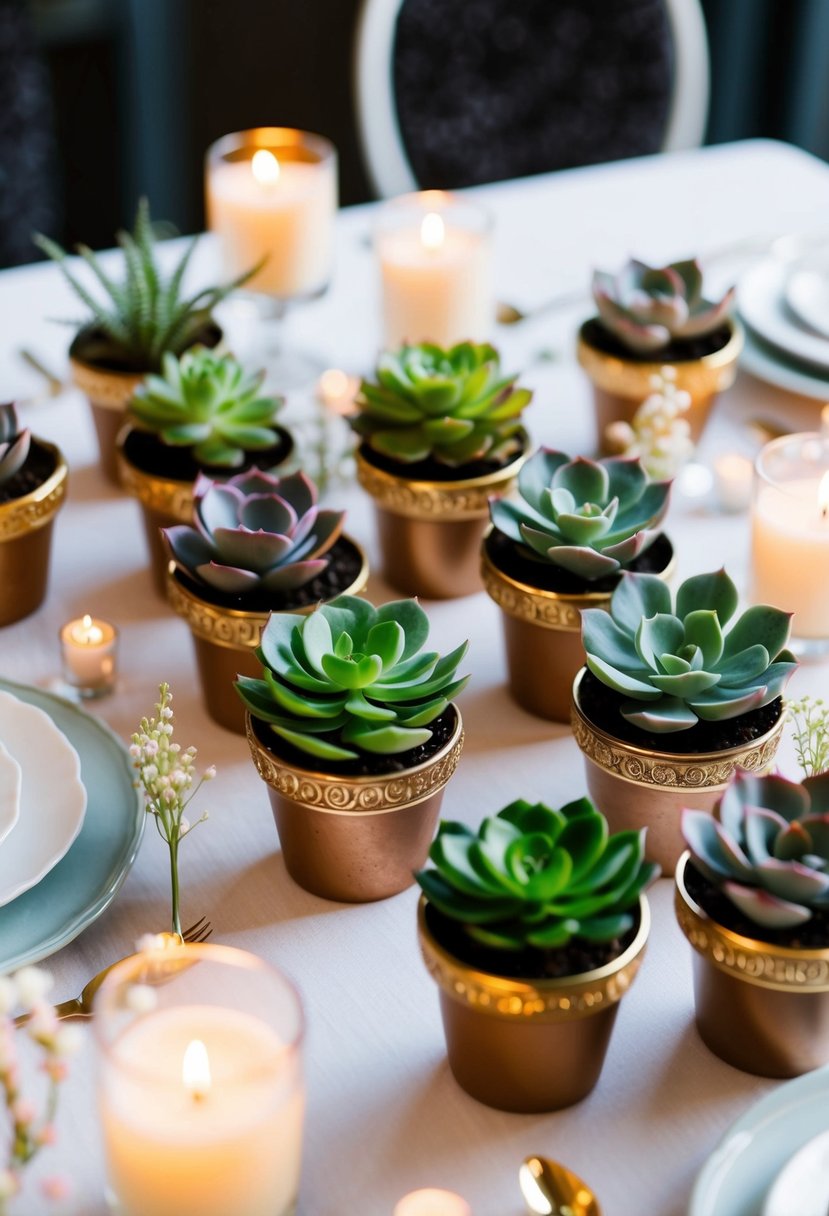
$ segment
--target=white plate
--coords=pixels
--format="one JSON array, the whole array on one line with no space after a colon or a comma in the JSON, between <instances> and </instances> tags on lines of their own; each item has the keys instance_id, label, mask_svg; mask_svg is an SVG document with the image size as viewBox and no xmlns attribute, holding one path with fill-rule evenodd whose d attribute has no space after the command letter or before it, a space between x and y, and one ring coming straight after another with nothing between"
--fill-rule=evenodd
<instances>
[{"instance_id":1,"label":"white plate","mask_svg":"<svg viewBox=\"0 0 829 1216\"><path fill-rule=\"evenodd\" d=\"M745 337L743 349L740 356L740 366L760 380L792 393L829 403L829 373L822 375L790 362L767 346L745 326Z\"/></svg>"},{"instance_id":2,"label":"white plate","mask_svg":"<svg viewBox=\"0 0 829 1216\"><path fill-rule=\"evenodd\" d=\"M778 1175L767 1197L762 1216L790 1216L793 1212L800 1216L825 1216L829 1210L829 1130L817 1136L796 1153Z\"/></svg>"},{"instance_id":3,"label":"white plate","mask_svg":"<svg viewBox=\"0 0 829 1216\"><path fill-rule=\"evenodd\" d=\"M785 292L792 266L790 262L769 258L758 263L743 275L738 285L738 307L743 320L757 334L787 356L810 364L812 368L829 373L829 340L804 328L786 305Z\"/></svg>"},{"instance_id":4,"label":"white plate","mask_svg":"<svg viewBox=\"0 0 829 1216\"><path fill-rule=\"evenodd\" d=\"M805 266L793 270L787 280L784 293L786 301L799 320L816 331L825 338L829 338L829 271L824 267L809 268Z\"/></svg>"},{"instance_id":5,"label":"white plate","mask_svg":"<svg viewBox=\"0 0 829 1216\"><path fill-rule=\"evenodd\" d=\"M20 815L13 829L0 846L0 906L5 905L40 881L67 852L80 831L86 810L87 794L80 777L80 761L76 751L46 713L6 692L0 692L0 740L21 768Z\"/></svg>"},{"instance_id":6,"label":"white plate","mask_svg":"<svg viewBox=\"0 0 829 1216\"><path fill-rule=\"evenodd\" d=\"M19 817L21 778L21 770L17 762L0 742L0 844L7 837L17 822Z\"/></svg>"},{"instance_id":7,"label":"white plate","mask_svg":"<svg viewBox=\"0 0 829 1216\"><path fill-rule=\"evenodd\" d=\"M688 1216L762 1216L764 1203L774 1182L781 1170L806 1142L829 1129L829 1068L821 1068L778 1087L759 1101L732 1125L699 1174L691 1198ZM800 1208L791 1208L792 1216L799 1216Z\"/></svg>"}]
</instances>

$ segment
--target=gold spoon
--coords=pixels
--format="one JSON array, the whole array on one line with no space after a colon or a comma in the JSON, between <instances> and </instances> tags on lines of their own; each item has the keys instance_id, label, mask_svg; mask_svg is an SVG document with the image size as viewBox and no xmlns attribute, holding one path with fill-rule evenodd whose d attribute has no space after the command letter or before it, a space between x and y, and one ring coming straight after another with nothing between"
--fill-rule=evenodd
<instances>
[{"instance_id":1,"label":"gold spoon","mask_svg":"<svg viewBox=\"0 0 829 1216\"><path fill-rule=\"evenodd\" d=\"M601 1216L601 1210L595 1195L586 1183L573 1172L564 1166L545 1157L528 1156L519 1168L519 1184L529 1213L533 1216Z\"/></svg>"},{"instance_id":2,"label":"gold spoon","mask_svg":"<svg viewBox=\"0 0 829 1216\"><path fill-rule=\"evenodd\" d=\"M590 299L590 292L583 287L573 291L561 293L536 306L523 310L508 302L498 302L496 306L496 319L499 324L508 326L518 324L547 312L565 308L580 303L588 303Z\"/></svg>"}]
</instances>

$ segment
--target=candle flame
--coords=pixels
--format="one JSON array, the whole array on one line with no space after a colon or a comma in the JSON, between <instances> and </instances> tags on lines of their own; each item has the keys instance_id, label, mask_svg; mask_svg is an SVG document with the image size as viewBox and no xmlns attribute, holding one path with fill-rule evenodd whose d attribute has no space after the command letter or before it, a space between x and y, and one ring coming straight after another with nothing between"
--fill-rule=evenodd
<instances>
[{"instance_id":1,"label":"candle flame","mask_svg":"<svg viewBox=\"0 0 829 1216\"><path fill-rule=\"evenodd\" d=\"M275 155L266 149L260 149L254 155L251 162L251 170L256 181L263 185L271 185L278 181L280 174L280 168L279 163Z\"/></svg>"},{"instance_id":2,"label":"candle flame","mask_svg":"<svg viewBox=\"0 0 829 1216\"><path fill-rule=\"evenodd\" d=\"M420 233L422 246L428 250L437 250L443 245L445 237L445 225L441 215L431 212L426 214L422 220Z\"/></svg>"},{"instance_id":3,"label":"candle flame","mask_svg":"<svg viewBox=\"0 0 829 1216\"><path fill-rule=\"evenodd\" d=\"M185 1088L195 1101L202 1101L207 1095L211 1087L211 1077L208 1053L205 1044L200 1040L192 1040L185 1051L182 1063L182 1081Z\"/></svg>"},{"instance_id":4,"label":"candle flame","mask_svg":"<svg viewBox=\"0 0 829 1216\"><path fill-rule=\"evenodd\" d=\"M819 507L824 518L829 517L829 470L823 476L819 485L818 496Z\"/></svg>"},{"instance_id":5,"label":"candle flame","mask_svg":"<svg viewBox=\"0 0 829 1216\"><path fill-rule=\"evenodd\" d=\"M82 621L82 626L85 631L90 631L92 624L92 617L88 614L84 614Z\"/></svg>"}]
</instances>

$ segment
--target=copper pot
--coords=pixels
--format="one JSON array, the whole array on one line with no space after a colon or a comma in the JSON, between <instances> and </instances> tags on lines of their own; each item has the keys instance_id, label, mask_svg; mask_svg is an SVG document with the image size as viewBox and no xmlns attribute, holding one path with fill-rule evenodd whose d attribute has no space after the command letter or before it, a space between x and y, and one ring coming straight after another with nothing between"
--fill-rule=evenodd
<instances>
[{"instance_id":1,"label":"copper pot","mask_svg":"<svg viewBox=\"0 0 829 1216\"><path fill-rule=\"evenodd\" d=\"M611 832L648 827L646 846L648 859L658 863L665 875L673 872L684 846L680 831L680 815L683 808L711 811L738 768L762 774L770 767L779 746L785 719L783 713L769 731L747 744L714 752L684 754L655 751L621 741L594 725L580 707L579 690L584 670L575 679L572 700L572 724L575 740L583 754L588 791L593 802L608 820Z\"/></svg>"},{"instance_id":2,"label":"copper pot","mask_svg":"<svg viewBox=\"0 0 829 1216\"><path fill-rule=\"evenodd\" d=\"M160 533L160 529L180 524L191 524L193 516L193 482L159 477L138 468L127 458L122 448L127 430L121 432L117 447L117 459L120 482L127 493L137 498L141 508L146 539L150 557L151 574L156 591L164 598L167 594L167 570L169 555Z\"/></svg>"},{"instance_id":3,"label":"copper pot","mask_svg":"<svg viewBox=\"0 0 829 1216\"><path fill-rule=\"evenodd\" d=\"M479 550L489 517L489 498L509 493L526 458L526 451L503 468L485 476L454 481L417 481L394 475L376 467L361 449L357 454L357 476L361 485L374 498L383 577L402 593L433 599L454 598L480 592Z\"/></svg>"},{"instance_id":4,"label":"copper pot","mask_svg":"<svg viewBox=\"0 0 829 1216\"><path fill-rule=\"evenodd\" d=\"M286 867L295 882L317 896L343 902L370 902L387 898L413 885L413 872L424 865L435 831L445 786L457 767L464 740L461 716L455 707L456 720L452 736L437 753L421 765L388 775L344 777L296 767L283 761L262 742L248 714L247 735L254 763L268 790Z\"/></svg>"},{"instance_id":5,"label":"copper pot","mask_svg":"<svg viewBox=\"0 0 829 1216\"><path fill-rule=\"evenodd\" d=\"M675 912L681 929L692 946L696 1021L701 1038L717 1056L737 1068L764 1077L791 1078L829 1062L829 949L795 949L778 946L739 935L711 919L689 895L684 881L690 853L684 852L676 868Z\"/></svg>"},{"instance_id":6,"label":"copper pot","mask_svg":"<svg viewBox=\"0 0 829 1216\"><path fill-rule=\"evenodd\" d=\"M34 444L50 453L55 462L54 470L40 486L24 495L0 504L0 626L5 626L28 616L38 608L45 597L48 581L53 523L57 513L64 503L67 487L68 469L62 454L56 446L36 438Z\"/></svg>"},{"instance_id":7,"label":"copper pot","mask_svg":"<svg viewBox=\"0 0 829 1216\"><path fill-rule=\"evenodd\" d=\"M508 683L511 695L522 708L540 717L562 723L570 722L573 680L586 661L581 637L581 612L589 607L609 610L611 592L587 592L583 594L562 594L537 588L519 581L504 573L491 559L484 542L481 551L481 576L486 592L500 608L507 657ZM676 566L673 556L660 577L670 579Z\"/></svg>"},{"instance_id":8,"label":"copper pot","mask_svg":"<svg viewBox=\"0 0 829 1216\"><path fill-rule=\"evenodd\" d=\"M490 1107L520 1113L538 1113L567 1107L581 1100L597 1085L621 998L633 982L643 959L651 922L647 898L639 896L639 927L631 944L612 962L588 973L550 980L514 979L472 969L441 946L432 933L426 915L427 902L422 896L418 908L419 941L426 966L438 986L449 1063L456 1080L467 1093Z\"/></svg>"},{"instance_id":9,"label":"copper pot","mask_svg":"<svg viewBox=\"0 0 829 1216\"><path fill-rule=\"evenodd\" d=\"M254 653L271 613L247 611L222 607L201 597L186 585L174 563L168 562L165 572L167 598L174 611L186 621L191 630L204 703L208 713L218 724L238 734L245 734L245 708L233 687L238 676L261 677L262 667ZM368 563L362 548L349 537L345 537L357 550L361 559L361 566L356 578L341 594L357 595L364 589L368 579ZM293 610L297 615L304 615L316 608L316 604Z\"/></svg>"},{"instance_id":10,"label":"copper pot","mask_svg":"<svg viewBox=\"0 0 829 1216\"><path fill-rule=\"evenodd\" d=\"M108 480L116 485L120 485L119 467L117 451L117 438L124 422L126 408L136 389L145 377L142 373L112 371L100 368L80 357L79 351L82 347L77 338L70 348L70 366L73 382L88 398L98 441L101 468Z\"/></svg>"},{"instance_id":11,"label":"copper pot","mask_svg":"<svg viewBox=\"0 0 829 1216\"><path fill-rule=\"evenodd\" d=\"M692 401L686 416L689 423L692 441L698 442L716 396L733 385L737 372L737 361L743 345L743 331L734 320L728 322L731 331L729 340L721 349L698 359L641 361L604 353L584 338L584 325L578 334L577 359L593 382L598 442L600 450L608 450L605 437L608 426L617 421L631 423L638 408L653 391L652 381L667 361L676 370L676 387L689 393Z\"/></svg>"}]
</instances>

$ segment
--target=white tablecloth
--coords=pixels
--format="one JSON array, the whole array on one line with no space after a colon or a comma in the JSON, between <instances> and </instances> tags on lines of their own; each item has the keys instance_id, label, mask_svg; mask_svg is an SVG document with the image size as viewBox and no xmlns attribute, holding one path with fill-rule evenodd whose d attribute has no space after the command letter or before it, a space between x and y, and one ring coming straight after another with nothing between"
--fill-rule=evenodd
<instances>
[{"instance_id":1,"label":"white tablecloth","mask_svg":"<svg viewBox=\"0 0 829 1216\"><path fill-rule=\"evenodd\" d=\"M446 1065L436 992L419 959L415 930L416 889L378 905L338 906L305 894L286 876L265 792L250 762L245 741L214 726L201 707L188 631L151 591L137 506L107 486L97 470L91 421L80 398L72 392L23 411L36 432L61 444L71 465L70 501L57 523L50 595L39 613L0 634L0 672L11 679L44 684L57 673L58 624L87 610L116 622L122 631L121 684L115 695L91 708L124 737L151 707L160 679L173 684L179 739L197 744L204 763L216 763L220 776L203 794L212 817L182 848L184 917L210 916L217 941L248 948L289 972L303 992L306 1007L309 1108L300 1210L306 1216L387 1216L402 1193L431 1184L463 1193L477 1216L520 1216L517 1165L531 1151L568 1162L594 1185L607 1216L678 1216L685 1211L694 1175L728 1124L773 1083L743 1075L715 1059L699 1041L693 1026L690 953L673 921L671 882L663 879L653 892L654 927L646 964L622 1008L602 1078L595 1092L578 1107L544 1117L492 1112L463 1094ZM829 210L829 167L785 145L758 141L501 184L478 192L495 214L498 296L525 305L586 282L592 265L615 268L631 253L657 262L718 248L751 235L820 229ZM583 792L582 760L568 731L521 712L506 695L498 611L484 594L430 607L434 644L444 650L469 635L472 682L460 701L468 733L464 758L445 795L444 814L473 823L518 795L559 804ZM295 313L286 329L292 341L316 348L330 364L360 371L370 366L379 336L374 263L366 244L372 209L358 208L341 215L335 285L324 299ZM593 445L590 388L571 355L578 308L498 335L507 367L527 366L543 348L557 351L556 361L531 365L524 379L537 390L527 421L536 439L575 452ZM126 952L141 932L165 927L168 913L166 854L154 832L148 831L139 858L115 903L100 921L51 961L58 998L73 994L95 970ZM41 387L16 353L25 345L60 368L67 334L47 319L80 313L51 265L0 273L0 398L29 397ZM93 1052L86 1050L62 1096L58 1146L43 1164L72 1174L77 1198L65 1210L95 1216L104 1209L101 1147L94 1106ZM746 578L748 518L676 507L668 521L683 575L724 563L742 586ZM759 414L805 428L816 425L819 407L743 377L717 408L700 453L752 449L741 419ZM349 510L349 530L374 552L370 510L357 489L338 494ZM792 691L817 691L826 684L827 666L813 664L796 674ZM368 592L376 602L393 597L380 577L373 574ZM210 275L214 250L205 241L196 274ZM33 1197L19 1211L37 1216L45 1202ZM795 772L789 743L782 750L784 769Z\"/></svg>"}]
</instances>

